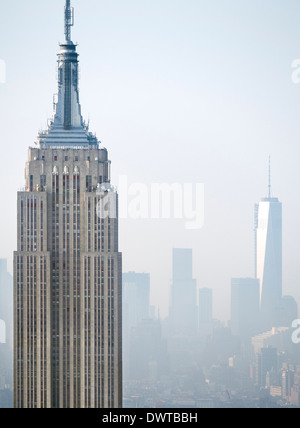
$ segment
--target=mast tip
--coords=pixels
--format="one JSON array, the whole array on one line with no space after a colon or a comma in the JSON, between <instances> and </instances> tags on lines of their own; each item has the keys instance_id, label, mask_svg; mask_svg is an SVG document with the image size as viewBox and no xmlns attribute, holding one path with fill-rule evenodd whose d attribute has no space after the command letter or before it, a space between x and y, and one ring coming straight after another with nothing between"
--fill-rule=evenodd
<instances>
[{"instance_id":1,"label":"mast tip","mask_svg":"<svg viewBox=\"0 0 300 428\"><path fill-rule=\"evenodd\" d=\"M73 7L71 8L70 0L66 0L65 11L65 38L67 42L71 41L71 27L74 26L74 9Z\"/></svg>"}]
</instances>

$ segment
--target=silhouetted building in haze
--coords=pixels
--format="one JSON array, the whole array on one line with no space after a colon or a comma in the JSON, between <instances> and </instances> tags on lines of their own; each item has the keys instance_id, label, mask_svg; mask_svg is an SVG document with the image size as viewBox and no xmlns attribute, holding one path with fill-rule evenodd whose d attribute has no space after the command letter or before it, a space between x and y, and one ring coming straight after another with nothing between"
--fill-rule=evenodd
<instances>
[{"instance_id":1,"label":"silhouetted building in haze","mask_svg":"<svg viewBox=\"0 0 300 428\"><path fill-rule=\"evenodd\" d=\"M144 319L148 319L150 315L150 274L144 273L129 272L123 274L123 317L125 325L130 329L135 326Z\"/></svg>"},{"instance_id":2,"label":"silhouetted building in haze","mask_svg":"<svg viewBox=\"0 0 300 428\"><path fill-rule=\"evenodd\" d=\"M244 278L238 278L236 279L232 279L231 284L231 326L232 334L239 337L244 340L249 340L259 332L259 317L260 285L258 279Z\"/></svg>"},{"instance_id":3,"label":"silhouetted building in haze","mask_svg":"<svg viewBox=\"0 0 300 428\"><path fill-rule=\"evenodd\" d=\"M279 321L278 322L281 327L291 327L292 324L294 320L298 319L298 306L296 300L291 296L283 296L282 300L281 301L281 306L278 311L278 317Z\"/></svg>"},{"instance_id":4,"label":"silhouetted building in haze","mask_svg":"<svg viewBox=\"0 0 300 428\"><path fill-rule=\"evenodd\" d=\"M257 355L257 385L263 388L272 386L276 386L279 384L278 375L278 362L277 349L269 347L271 348L262 348L261 353Z\"/></svg>"},{"instance_id":5,"label":"silhouetted building in haze","mask_svg":"<svg viewBox=\"0 0 300 428\"><path fill-rule=\"evenodd\" d=\"M13 407L13 279L7 270L7 260L0 259L0 408L8 408Z\"/></svg>"},{"instance_id":6,"label":"silhouetted building in haze","mask_svg":"<svg viewBox=\"0 0 300 428\"><path fill-rule=\"evenodd\" d=\"M277 198L271 197L271 184L269 181L269 194L267 198L263 198L255 208L255 253L256 259L255 270L256 276L260 282L260 298L261 320L263 330L267 330L273 327L279 327L278 315L278 311L281 306L282 292L282 205Z\"/></svg>"},{"instance_id":7,"label":"silhouetted building in haze","mask_svg":"<svg viewBox=\"0 0 300 428\"><path fill-rule=\"evenodd\" d=\"M213 290L211 289L206 288L202 288L200 289L199 290L199 323L200 325L204 324L208 324L212 323L213 319Z\"/></svg>"},{"instance_id":8,"label":"silhouetted building in haze","mask_svg":"<svg viewBox=\"0 0 300 428\"><path fill-rule=\"evenodd\" d=\"M149 320L143 320L135 327L132 330L130 338L130 351L129 378L130 380L141 381L145 380L156 381L162 376L167 376L169 368L167 353L167 343L162 338L161 324L159 320L147 319Z\"/></svg>"},{"instance_id":9,"label":"silhouetted building in haze","mask_svg":"<svg viewBox=\"0 0 300 428\"><path fill-rule=\"evenodd\" d=\"M192 258L193 254L191 249L173 249L173 280L171 290L170 321L171 333L175 335L191 336L196 334L197 328L197 292L196 281L193 277L193 263Z\"/></svg>"},{"instance_id":10,"label":"silhouetted building in haze","mask_svg":"<svg viewBox=\"0 0 300 428\"><path fill-rule=\"evenodd\" d=\"M200 337L205 337L212 333L213 325L213 290L208 288L201 288L198 292L198 299L199 303L198 310L198 326Z\"/></svg>"},{"instance_id":11,"label":"silhouetted building in haze","mask_svg":"<svg viewBox=\"0 0 300 428\"><path fill-rule=\"evenodd\" d=\"M131 357L133 354L131 350L133 329L137 328L143 320L149 320L150 316L150 275L146 273L129 272L123 274L123 351L123 359L124 379L128 380L130 377ZM141 346L145 343L142 339Z\"/></svg>"}]
</instances>

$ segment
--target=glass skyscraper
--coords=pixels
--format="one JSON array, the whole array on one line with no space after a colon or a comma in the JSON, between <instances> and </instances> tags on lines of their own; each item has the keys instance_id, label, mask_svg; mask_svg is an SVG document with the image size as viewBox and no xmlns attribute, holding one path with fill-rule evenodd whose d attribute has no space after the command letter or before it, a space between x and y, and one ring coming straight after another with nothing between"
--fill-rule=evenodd
<instances>
[{"instance_id":1,"label":"glass skyscraper","mask_svg":"<svg viewBox=\"0 0 300 428\"><path fill-rule=\"evenodd\" d=\"M269 191L269 196L262 199L256 207L255 212L255 273L260 282L260 304L262 325L267 329L277 326L277 314L278 310L281 305L282 295L282 205L278 199L271 196Z\"/></svg>"}]
</instances>

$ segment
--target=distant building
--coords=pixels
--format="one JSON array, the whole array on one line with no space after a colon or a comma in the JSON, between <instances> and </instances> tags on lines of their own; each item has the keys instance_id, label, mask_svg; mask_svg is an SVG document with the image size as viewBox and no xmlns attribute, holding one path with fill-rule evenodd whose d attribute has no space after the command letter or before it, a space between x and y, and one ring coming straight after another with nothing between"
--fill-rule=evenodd
<instances>
[{"instance_id":1,"label":"distant building","mask_svg":"<svg viewBox=\"0 0 300 428\"><path fill-rule=\"evenodd\" d=\"M0 318L3 322L2 325L5 324L5 329L2 328L2 333L4 337L4 343L8 343L11 348L13 347L13 328L12 330L13 322L13 280L12 276L8 273L7 266L7 260L3 259L0 259Z\"/></svg>"},{"instance_id":2,"label":"distant building","mask_svg":"<svg viewBox=\"0 0 300 428\"><path fill-rule=\"evenodd\" d=\"M211 289L206 288L202 288L200 289L199 290L199 323L200 325L212 323L213 319L213 290Z\"/></svg>"},{"instance_id":3,"label":"distant building","mask_svg":"<svg viewBox=\"0 0 300 428\"><path fill-rule=\"evenodd\" d=\"M213 290L208 288L200 288L198 294L198 299L199 303L198 310L198 324L199 332L200 336L205 337L212 333L213 325Z\"/></svg>"},{"instance_id":4,"label":"distant building","mask_svg":"<svg viewBox=\"0 0 300 428\"><path fill-rule=\"evenodd\" d=\"M131 356L132 355L131 348L133 330L144 320L149 320L150 316L150 274L144 273L129 272L123 274L123 357L124 379L128 380L130 376Z\"/></svg>"},{"instance_id":5,"label":"distant building","mask_svg":"<svg viewBox=\"0 0 300 428\"><path fill-rule=\"evenodd\" d=\"M166 341L162 339L161 324L159 320L147 319L149 320L142 320L132 331L130 338L130 349L129 372L129 379L137 381L157 381L161 375L166 375L168 371L167 346Z\"/></svg>"},{"instance_id":6,"label":"distant building","mask_svg":"<svg viewBox=\"0 0 300 428\"><path fill-rule=\"evenodd\" d=\"M262 348L261 353L257 355L257 385L262 388L274 386L278 386L278 362L277 349L273 348Z\"/></svg>"},{"instance_id":7,"label":"distant building","mask_svg":"<svg viewBox=\"0 0 300 428\"><path fill-rule=\"evenodd\" d=\"M260 353L262 348L266 348L271 347L276 348L280 352L289 352L292 354L296 353L297 356L299 347L293 343L291 339L292 337L293 329L286 327L281 327L279 328L274 328L271 330L261 334L252 338L252 344L254 353L256 354Z\"/></svg>"},{"instance_id":8,"label":"distant building","mask_svg":"<svg viewBox=\"0 0 300 428\"><path fill-rule=\"evenodd\" d=\"M0 259L0 408L13 407L13 398L12 394L13 388L13 279L7 270L7 260Z\"/></svg>"},{"instance_id":9,"label":"distant building","mask_svg":"<svg viewBox=\"0 0 300 428\"><path fill-rule=\"evenodd\" d=\"M231 326L232 334L241 338L247 340L254 336L258 333L259 308L260 292L260 285L258 279L242 278L235 279L232 279L231 284Z\"/></svg>"},{"instance_id":10,"label":"distant building","mask_svg":"<svg viewBox=\"0 0 300 428\"><path fill-rule=\"evenodd\" d=\"M123 274L123 309L124 313L123 316L124 322L130 328L137 325L141 321L144 319L148 319L150 315L150 274L144 273L129 272Z\"/></svg>"},{"instance_id":11,"label":"distant building","mask_svg":"<svg viewBox=\"0 0 300 428\"><path fill-rule=\"evenodd\" d=\"M291 389L291 395L289 399L290 403L295 406L298 407L300 407L300 374L298 373L296 374L295 374L293 387Z\"/></svg>"},{"instance_id":12,"label":"distant building","mask_svg":"<svg viewBox=\"0 0 300 428\"><path fill-rule=\"evenodd\" d=\"M195 335L197 330L197 296L196 281L193 277L193 265L192 258L193 254L191 249L173 249L173 280L171 290L170 320L171 328L171 333L177 335Z\"/></svg>"},{"instance_id":13,"label":"distant building","mask_svg":"<svg viewBox=\"0 0 300 428\"><path fill-rule=\"evenodd\" d=\"M281 301L281 306L278 312L279 325L283 327L291 327L292 324L294 320L298 319L298 306L296 300L291 296L283 296L283 297Z\"/></svg>"},{"instance_id":14,"label":"distant building","mask_svg":"<svg viewBox=\"0 0 300 428\"><path fill-rule=\"evenodd\" d=\"M282 385L282 395L284 399L288 399L291 395L292 388L294 384L295 372L292 370L283 370L281 375Z\"/></svg>"},{"instance_id":15,"label":"distant building","mask_svg":"<svg viewBox=\"0 0 300 428\"><path fill-rule=\"evenodd\" d=\"M278 318L278 309L281 305L282 293L282 205L277 198L271 197L271 182L269 182L269 193L267 198L263 198L255 208L255 273L260 282L260 296L261 318L263 329L269 329L273 327L279 327Z\"/></svg>"},{"instance_id":16,"label":"distant building","mask_svg":"<svg viewBox=\"0 0 300 428\"><path fill-rule=\"evenodd\" d=\"M270 386L270 396L273 397L282 397L282 387L280 386Z\"/></svg>"}]
</instances>

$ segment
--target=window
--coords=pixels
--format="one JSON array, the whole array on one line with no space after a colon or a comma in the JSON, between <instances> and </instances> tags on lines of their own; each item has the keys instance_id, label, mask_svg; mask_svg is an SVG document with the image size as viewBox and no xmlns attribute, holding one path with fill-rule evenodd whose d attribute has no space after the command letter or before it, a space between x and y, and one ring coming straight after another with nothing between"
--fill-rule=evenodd
<instances>
[{"instance_id":1,"label":"window","mask_svg":"<svg viewBox=\"0 0 300 428\"><path fill-rule=\"evenodd\" d=\"M54 157L54 161L57 161L58 160L58 156L56 154Z\"/></svg>"},{"instance_id":2,"label":"window","mask_svg":"<svg viewBox=\"0 0 300 428\"><path fill-rule=\"evenodd\" d=\"M86 176L86 189L89 193L90 192L92 191L92 177L90 176Z\"/></svg>"},{"instance_id":3,"label":"window","mask_svg":"<svg viewBox=\"0 0 300 428\"><path fill-rule=\"evenodd\" d=\"M78 162L79 159L78 156L74 156L76 157L74 158L75 162Z\"/></svg>"},{"instance_id":4,"label":"window","mask_svg":"<svg viewBox=\"0 0 300 428\"><path fill-rule=\"evenodd\" d=\"M65 156L65 162L69 161L68 160L68 156Z\"/></svg>"},{"instance_id":5,"label":"window","mask_svg":"<svg viewBox=\"0 0 300 428\"><path fill-rule=\"evenodd\" d=\"M44 191L46 186L46 175L41 175L40 178L40 186L42 191Z\"/></svg>"}]
</instances>

